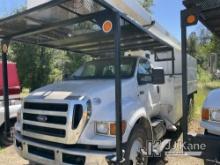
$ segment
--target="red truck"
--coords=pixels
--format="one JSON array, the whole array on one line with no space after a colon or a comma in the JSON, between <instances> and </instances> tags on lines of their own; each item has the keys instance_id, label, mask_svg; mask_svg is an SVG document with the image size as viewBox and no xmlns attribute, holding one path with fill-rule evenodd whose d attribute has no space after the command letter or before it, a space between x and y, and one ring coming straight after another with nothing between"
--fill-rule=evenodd
<instances>
[{"instance_id":1,"label":"red truck","mask_svg":"<svg viewBox=\"0 0 220 165\"><path fill-rule=\"evenodd\" d=\"M20 82L17 70L16 64L12 62L8 62L8 77L9 95L9 104L11 127L13 128L15 121L16 123L17 113L18 113L20 108L21 108L21 96L20 98L21 89ZM4 129L4 121L5 123L4 116L4 111L3 92L3 85L2 66L2 61L0 61L0 140L3 144L4 142L2 137L2 132ZM13 130L12 128L11 130Z\"/></svg>"}]
</instances>

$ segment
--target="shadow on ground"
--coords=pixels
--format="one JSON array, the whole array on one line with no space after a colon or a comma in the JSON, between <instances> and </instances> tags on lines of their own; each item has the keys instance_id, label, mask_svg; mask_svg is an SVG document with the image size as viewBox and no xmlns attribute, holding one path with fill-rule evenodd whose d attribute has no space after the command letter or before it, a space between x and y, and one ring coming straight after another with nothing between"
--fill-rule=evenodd
<instances>
[{"instance_id":1,"label":"shadow on ground","mask_svg":"<svg viewBox=\"0 0 220 165\"><path fill-rule=\"evenodd\" d=\"M175 144L178 140L181 140L181 133L182 135L181 129L177 129L179 130L176 132L168 132L165 137L165 139L172 139L170 144L170 148L173 148ZM164 165L169 163L166 159L165 151L166 152L170 150L165 150L161 155L161 157L158 157L151 159L150 158L149 165Z\"/></svg>"}]
</instances>

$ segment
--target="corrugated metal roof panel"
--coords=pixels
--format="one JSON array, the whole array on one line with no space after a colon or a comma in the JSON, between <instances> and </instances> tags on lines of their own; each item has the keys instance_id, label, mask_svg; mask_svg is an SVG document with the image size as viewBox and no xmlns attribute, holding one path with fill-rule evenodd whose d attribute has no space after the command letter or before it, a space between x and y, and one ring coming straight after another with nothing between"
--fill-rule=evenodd
<instances>
[{"instance_id":1,"label":"corrugated metal roof panel","mask_svg":"<svg viewBox=\"0 0 220 165\"><path fill-rule=\"evenodd\" d=\"M114 55L114 35L113 30L109 33L104 33L102 30L102 26L105 20L112 20L113 10L120 13L117 9L101 0L58 0L54 1L51 1L13 16L0 20L0 38L9 38L13 40L28 43L71 51L79 53L88 54L95 56L105 56ZM147 29L143 28L138 22L131 19L121 13L121 47L121 51L136 50L153 50L159 47L173 47L168 44L170 43L165 42L159 37L155 35Z\"/></svg>"}]
</instances>

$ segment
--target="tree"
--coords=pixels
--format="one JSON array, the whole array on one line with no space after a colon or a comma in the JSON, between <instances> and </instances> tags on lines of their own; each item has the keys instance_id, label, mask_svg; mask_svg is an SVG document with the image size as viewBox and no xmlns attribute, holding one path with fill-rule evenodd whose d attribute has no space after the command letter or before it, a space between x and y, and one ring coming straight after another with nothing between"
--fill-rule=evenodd
<instances>
[{"instance_id":1,"label":"tree","mask_svg":"<svg viewBox=\"0 0 220 165\"><path fill-rule=\"evenodd\" d=\"M149 8L153 5L153 1L155 0L138 0L138 1L145 9L149 10Z\"/></svg>"},{"instance_id":2,"label":"tree","mask_svg":"<svg viewBox=\"0 0 220 165\"><path fill-rule=\"evenodd\" d=\"M195 32L193 32L189 35L188 40L188 53L193 56L196 57L197 53L197 51L199 43L198 38Z\"/></svg>"}]
</instances>

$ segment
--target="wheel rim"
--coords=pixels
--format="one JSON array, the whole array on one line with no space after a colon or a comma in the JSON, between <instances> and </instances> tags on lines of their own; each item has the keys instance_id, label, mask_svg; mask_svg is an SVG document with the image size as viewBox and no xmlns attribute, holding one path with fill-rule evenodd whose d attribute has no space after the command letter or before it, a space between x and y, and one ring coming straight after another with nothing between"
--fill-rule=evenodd
<instances>
[{"instance_id":1,"label":"wheel rim","mask_svg":"<svg viewBox=\"0 0 220 165\"><path fill-rule=\"evenodd\" d=\"M134 165L138 164L137 160L138 154L139 151L140 153L140 149L143 148L143 144L142 146L143 143L142 139L137 139L133 142L130 152L129 160L132 161L133 165Z\"/></svg>"}]
</instances>

